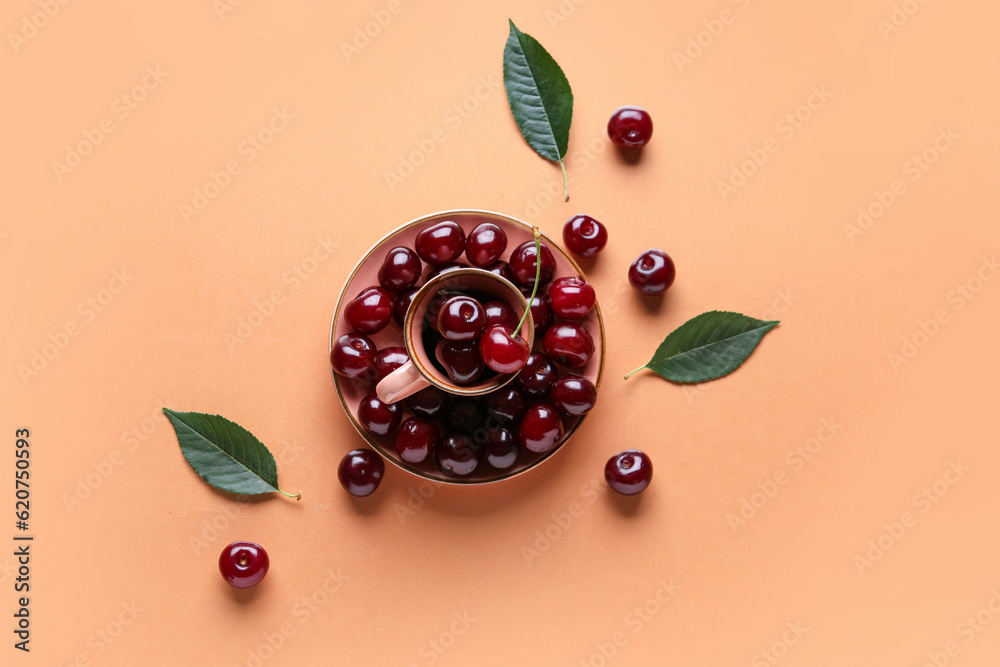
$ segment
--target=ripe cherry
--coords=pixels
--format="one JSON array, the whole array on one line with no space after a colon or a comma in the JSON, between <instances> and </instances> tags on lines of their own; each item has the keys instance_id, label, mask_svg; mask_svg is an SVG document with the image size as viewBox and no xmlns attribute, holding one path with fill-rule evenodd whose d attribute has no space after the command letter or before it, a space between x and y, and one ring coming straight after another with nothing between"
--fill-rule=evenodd
<instances>
[{"instance_id":1,"label":"ripe cherry","mask_svg":"<svg viewBox=\"0 0 1000 667\"><path fill-rule=\"evenodd\" d=\"M501 260L482 268L505 279L513 282L513 275L508 262Z\"/></svg>"},{"instance_id":2,"label":"ripe cherry","mask_svg":"<svg viewBox=\"0 0 1000 667\"><path fill-rule=\"evenodd\" d=\"M570 367L577 368L584 366L590 361L594 351L594 345L593 340L586 328L579 324L571 322L561 322L554 325L546 331L543 341L543 347L547 355L555 361Z\"/></svg>"},{"instance_id":3,"label":"ripe cherry","mask_svg":"<svg viewBox=\"0 0 1000 667\"><path fill-rule=\"evenodd\" d=\"M525 364L530 353L529 347L525 339L519 335L513 334L511 330L503 325L497 324L488 328L479 341L479 350L483 363L493 371L503 374L510 374L518 372Z\"/></svg>"},{"instance_id":4,"label":"ripe cherry","mask_svg":"<svg viewBox=\"0 0 1000 667\"><path fill-rule=\"evenodd\" d=\"M458 384L464 385L472 383L482 375L484 369L484 365L480 354L478 341L447 341L441 348L440 360L451 380Z\"/></svg>"},{"instance_id":5,"label":"ripe cherry","mask_svg":"<svg viewBox=\"0 0 1000 667\"><path fill-rule=\"evenodd\" d=\"M353 495L359 497L368 496L378 488L384 474L384 463L381 457L370 449L356 449L347 453L342 459L338 468L338 478L343 488Z\"/></svg>"},{"instance_id":6,"label":"ripe cherry","mask_svg":"<svg viewBox=\"0 0 1000 667\"><path fill-rule=\"evenodd\" d=\"M551 405L540 403L530 407L518 427L518 439L521 445L530 451L537 453L544 453L553 449L562 439L564 432L562 418Z\"/></svg>"},{"instance_id":7,"label":"ripe cherry","mask_svg":"<svg viewBox=\"0 0 1000 667\"><path fill-rule=\"evenodd\" d=\"M401 460L410 463L419 464L427 460L430 456L438 439L438 430L430 420L419 417L412 417L401 424L396 436L396 448Z\"/></svg>"},{"instance_id":8,"label":"ripe cherry","mask_svg":"<svg viewBox=\"0 0 1000 667\"><path fill-rule=\"evenodd\" d=\"M415 249L420 258L426 262L436 266L455 261L464 252L466 238L463 228L453 221L445 221L429 226L417 234L415 241Z\"/></svg>"},{"instance_id":9,"label":"ripe cherry","mask_svg":"<svg viewBox=\"0 0 1000 667\"><path fill-rule=\"evenodd\" d=\"M453 433L442 438L436 449L436 456L439 467L446 472L456 475L463 476L471 474L478 466L479 458L471 439L466 433Z\"/></svg>"},{"instance_id":10,"label":"ripe cherry","mask_svg":"<svg viewBox=\"0 0 1000 667\"><path fill-rule=\"evenodd\" d=\"M363 398L358 408L358 420L367 431L375 435L382 436L389 434L399 426L402 415L399 404L388 404L381 401L374 391Z\"/></svg>"},{"instance_id":11,"label":"ripe cherry","mask_svg":"<svg viewBox=\"0 0 1000 667\"><path fill-rule=\"evenodd\" d=\"M532 289L535 283L537 267L536 256L536 245L534 241L528 241L518 246L512 253L509 261L514 283L523 289L528 290ZM549 283L554 275L555 267L555 259L550 249L542 243L540 249L541 264L539 286L543 286Z\"/></svg>"},{"instance_id":12,"label":"ripe cherry","mask_svg":"<svg viewBox=\"0 0 1000 667\"><path fill-rule=\"evenodd\" d=\"M563 231L563 239L566 246L571 252L582 257L591 257L599 253L606 245L608 238L607 230L604 225L592 217L585 215L576 215L565 224Z\"/></svg>"},{"instance_id":13,"label":"ripe cherry","mask_svg":"<svg viewBox=\"0 0 1000 667\"><path fill-rule=\"evenodd\" d=\"M609 120L607 130L609 137L613 143L622 148L633 149L641 148L649 142L653 131L653 125L650 115L643 108L632 106L623 106L616 110Z\"/></svg>"},{"instance_id":14,"label":"ripe cherry","mask_svg":"<svg viewBox=\"0 0 1000 667\"><path fill-rule=\"evenodd\" d=\"M428 418L434 418L442 416L449 402L449 395L436 387L430 386L406 398L405 402L412 412L416 415Z\"/></svg>"},{"instance_id":15,"label":"ripe cherry","mask_svg":"<svg viewBox=\"0 0 1000 667\"><path fill-rule=\"evenodd\" d=\"M673 284L676 274L674 262L664 251L652 249L641 254L630 267L628 275L629 280L633 287L646 294L658 294L664 292Z\"/></svg>"},{"instance_id":16,"label":"ripe cherry","mask_svg":"<svg viewBox=\"0 0 1000 667\"><path fill-rule=\"evenodd\" d=\"M516 383L529 398L541 399L546 398L553 383L558 376L558 371L553 363L546 355L539 352L534 352L529 355L528 359L516 379Z\"/></svg>"},{"instance_id":17,"label":"ripe cherry","mask_svg":"<svg viewBox=\"0 0 1000 667\"><path fill-rule=\"evenodd\" d=\"M442 274L461 268L468 268L467 264L460 262L451 262L435 267L428 273L427 280L428 281Z\"/></svg>"},{"instance_id":18,"label":"ripe cherry","mask_svg":"<svg viewBox=\"0 0 1000 667\"><path fill-rule=\"evenodd\" d=\"M645 453L635 448L618 453L610 458L605 467L605 480L614 491L624 495L635 495L646 489L651 481L653 470L651 461Z\"/></svg>"},{"instance_id":19,"label":"ripe cherry","mask_svg":"<svg viewBox=\"0 0 1000 667\"><path fill-rule=\"evenodd\" d=\"M468 296L451 296L442 305L437 320L437 329L446 338L453 341L469 341L478 339L483 333L487 327L486 313L481 303L477 300Z\"/></svg>"},{"instance_id":20,"label":"ripe cherry","mask_svg":"<svg viewBox=\"0 0 1000 667\"><path fill-rule=\"evenodd\" d=\"M269 557L265 549L259 544L252 542L233 542L224 548L219 558L219 566L221 574L227 583L236 588L249 588L263 580L269 568Z\"/></svg>"},{"instance_id":21,"label":"ripe cherry","mask_svg":"<svg viewBox=\"0 0 1000 667\"><path fill-rule=\"evenodd\" d=\"M383 288L373 286L365 289L344 307L344 317L354 332L366 335L376 333L387 326L393 315L393 299L391 294Z\"/></svg>"},{"instance_id":22,"label":"ripe cherry","mask_svg":"<svg viewBox=\"0 0 1000 667\"><path fill-rule=\"evenodd\" d=\"M495 428L488 432L486 441L482 449L482 453L489 464L499 470L510 468L516 462L519 449L517 439L512 432L505 428Z\"/></svg>"},{"instance_id":23,"label":"ripe cherry","mask_svg":"<svg viewBox=\"0 0 1000 667\"><path fill-rule=\"evenodd\" d=\"M414 286L420 277L422 270L422 266L420 260L415 252L409 248L402 246L389 250L378 273L378 281L383 288L392 292L398 292Z\"/></svg>"},{"instance_id":24,"label":"ripe cherry","mask_svg":"<svg viewBox=\"0 0 1000 667\"><path fill-rule=\"evenodd\" d=\"M577 375L564 375L555 380L550 389L549 399L551 403L561 414L571 417L580 416L589 412L596 403L597 393L595 385L588 379Z\"/></svg>"},{"instance_id":25,"label":"ripe cherry","mask_svg":"<svg viewBox=\"0 0 1000 667\"><path fill-rule=\"evenodd\" d=\"M409 361L409 357L405 348L399 347L388 347L378 351L375 358L376 383L380 381L385 377Z\"/></svg>"},{"instance_id":26,"label":"ripe cherry","mask_svg":"<svg viewBox=\"0 0 1000 667\"><path fill-rule=\"evenodd\" d=\"M582 319L593 309L596 303L596 294L591 284L579 276L560 278L554 281L548 290L548 299L552 310L556 316L566 319Z\"/></svg>"},{"instance_id":27,"label":"ripe cherry","mask_svg":"<svg viewBox=\"0 0 1000 667\"><path fill-rule=\"evenodd\" d=\"M535 337L537 341L552 323L554 318L549 299L546 295L538 294L528 300L535 329Z\"/></svg>"},{"instance_id":28,"label":"ripe cherry","mask_svg":"<svg viewBox=\"0 0 1000 667\"><path fill-rule=\"evenodd\" d=\"M485 312L487 327L494 325L502 325L507 327L512 331L518 326L519 319L514 309L507 302L496 300L486 302L483 306Z\"/></svg>"},{"instance_id":29,"label":"ripe cherry","mask_svg":"<svg viewBox=\"0 0 1000 667\"><path fill-rule=\"evenodd\" d=\"M466 257L473 266L480 267L485 267L499 260L507 245L507 238L502 229L493 223L485 222L474 228L468 235L465 248Z\"/></svg>"},{"instance_id":30,"label":"ripe cherry","mask_svg":"<svg viewBox=\"0 0 1000 667\"><path fill-rule=\"evenodd\" d=\"M395 298L393 306L393 319L398 326L403 327L407 310L412 302L414 297L419 288L412 287L403 291Z\"/></svg>"},{"instance_id":31,"label":"ripe cherry","mask_svg":"<svg viewBox=\"0 0 1000 667\"><path fill-rule=\"evenodd\" d=\"M519 422L528 408L527 400L523 392L509 384L482 397L482 403L487 413L503 426L510 426Z\"/></svg>"},{"instance_id":32,"label":"ripe cherry","mask_svg":"<svg viewBox=\"0 0 1000 667\"><path fill-rule=\"evenodd\" d=\"M376 346L367 336L352 333L343 335L335 341L330 355L332 367L338 374L351 379L372 379L375 375Z\"/></svg>"}]
</instances>

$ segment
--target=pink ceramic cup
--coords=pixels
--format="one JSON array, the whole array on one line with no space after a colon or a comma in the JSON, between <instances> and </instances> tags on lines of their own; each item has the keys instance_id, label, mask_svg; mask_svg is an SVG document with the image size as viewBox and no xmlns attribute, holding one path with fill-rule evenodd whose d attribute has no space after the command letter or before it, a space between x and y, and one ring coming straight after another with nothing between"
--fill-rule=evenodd
<instances>
[{"instance_id":1,"label":"pink ceramic cup","mask_svg":"<svg viewBox=\"0 0 1000 667\"><path fill-rule=\"evenodd\" d=\"M425 349L423 335L426 312L434 296L443 290L450 292L471 292L507 302L520 318L528 307L527 301L515 285L494 273L479 268L461 268L448 271L430 280L417 291L409 307L402 327L405 347L410 360L381 380L376 387L377 398L386 403L395 403L429 386L435 386L451 395L476 396L489 393L509 383L517 374L499 374L479 383L465 386L456 384L430 361L437 352L433 349ZM531 349L534 343L534 326L530 311L520 331Z\"/></svg>"}]
</instances>

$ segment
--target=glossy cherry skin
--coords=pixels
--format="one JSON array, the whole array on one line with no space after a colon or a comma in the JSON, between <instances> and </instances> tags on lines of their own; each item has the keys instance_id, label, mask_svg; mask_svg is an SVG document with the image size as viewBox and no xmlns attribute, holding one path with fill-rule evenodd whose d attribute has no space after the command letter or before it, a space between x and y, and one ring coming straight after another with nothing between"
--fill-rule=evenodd
<instances>
[{"instance_id":1,"label":"glossy cherry skin","mask_svg":"<svg viewBox=\"0 0 1000 667\"><path fill-rule=\"evenodd\" d=\"M461 268L468 268L467 264L460 262L449 262L449 263L435 267L428 273L427 279L428 281L442 274Z\"/></svg>"},{"instance_id":2,"label":"glossy cherry skin","mask_svg":"<svg viewBox=\"0 0 1000 667\"><path fill-rule=\"evenodd\" d=\"M375 375L375 364L377 352L374 344L368 337L358 334L344 334L335 341L330 355L332 367L338 374L351 379L372 379Z\"/></svg>"},{"instance_id":3,"label":"glossy cherry skin","mask_svg":"<svg viewBox=\"0 0 1000 667\"><path fill-rule=\"evenodd\" d=\"M623 148L634 149L641 148L647 144L652 136L653 126L650 115L643 108L632 106L623 106L616 110L609 120L607 128L609 137L614 144Z\"/></svg>"},{"instance_id":4,"label":"glossy cherry skin","mask_svg":"<svg viewBox=\"0 0 1000 667\"><path fill-rule=\"evenodd\" d=\"M645 294L658 294L664 292L673 284L676 274L674 262L665 252L654 249L646 251L635 260L629 269L628 278L633 287Z\"/></svg>"},{"instance_id":5,"label":"glossy cherry skin","mask_svg":"<svg viewBox=\"0 0 1000 667\"><path fill-rule=\"evenodd\" d=\"M269 570L269 557L265 549L259 544L252 542L234 542L225 547L219 557L219 566L221 574L227 583L236 588L249 588L261 582Z\"/></svg>"},{"instance_id":6,"label":"glossy cherry skin","mask_svg":"<svg viewBox=\"0 0 1000 667\"><path fill-rule=\"evenodd\" d=\"M493 223L485 222L474 228L467 237L465 248L466 257L472 265L481 268L492 264L500 259L507 246L507 238L502 229Z\"/></svg>"},{"instance_id":7,"label":"glossy cherry skin","mask_svg":"<svg viewBox=\"0 0 1000 667\"><path fill-rule=\"evenodd\" d=\"M370 449L356 449L349 452L343 457L338 468L338 478L343 488L353 495L359 497L368 496L377 489L384 475L384 463L381 457Z\"/></svg>"},{"instance_id":8,"label":"glossy cherry skin","mask_svg":"<svg viewBox=\"0 0 1000 667\"><path fill-rule=\"evenodd\" d=\"M373 286L365 289L354 299L347 304L344 309L344 317L354 332L367 335L378 332L387 326L392 317L393 311L393 297L388 291L380 287Z\"/></svg>"},{"instance_id":9,"label":"glossy cherry skin","mask_svg":"<svg viewBox=\"0 0 1000 667\"><path fill-rule=\"evenodd\" d=\"M529 241L517 246L512 253L509 261L514 283L523 289L530 292L534 285L537 264L536 259L536 250L534 241ZM554 257L550 249L543 242L541 246L541 270L539 282L541 287L549 283L553 277L556 265Z\"/></svg>"},{"instance_id":10,"label":"glossy cherry skin","mask_svg":"<svg viewBox=\"0 0 1000 667\"><path fill-rule=\"evenodd\" d=\"M515 435L505 428L496 428L489 431L484 445L481 451L487 462L495 468L501 470L509 468L515 464L519 451L518 442Z\"/></svg>"},{"instance_id":11,"label":"glossy cherry skin","mask_svg":"<svg viewBox=\"0 0 1000 667\"><path fill-rule=\"evenodd\" d=\"M481 402L487 413L502 426L510 426L520 421L527 409L528 405L527 398L523 392L511 384L509 384L482 397Z\"/></svg>"},{"instance_id":12,"label":"glossy cherry skin","mask_svg":"<svg viewBox=\"0 0 1000 667\"><path fill-rule=\"evenodd\" d=\"M495 372L503 374L512 374L521 370L527 361L530 351L527 341L520 335L514 336L511 330L503 325L497 324L488 328L479 341L479 351L484 364Z\"/></svg>"},{"instance_id":13,"label":"glossy cherry skin","mask_svg":"<svg viewBox=\"0 0 1000 667\"><path fill-rule=\"evenodd\" d=\"M545 453L552 450L562 439L564 432L562 418L552 406L544 403L540 403L530 407L518 427L518 440L525 449L537 453Z\"/></svg>"},{"instance_id":14,"label":"glossy cherry skin","mask_svg":"<svg viewBox=\"0 0 1000 667\"><path fill-rule=\"evenodd\" d=\"M450 297L446 294L436 294L428 300L426 309L424 314L424 318L426 326L435 332L439 333L438 326L438 318L444 304Z\"/></svg>"},{"instance_id":15,"label":"glossy cherry skin","mask_svg":"<svg viewBox=\"0 0 1000 667\"><path fill-rule=\"evenodd\" d=\"M487 328L494 325L502 325L508 327L512 332L517 326L520 319L515 310L507 302L496 300L486 302L483 306L485 312Z\"/></svg>"},{"instance_id":16,"label":"glossy cherry skin","mask_svg":"<svg viewBox=\"0 0 1000 667\"><path fill-rule=\"evenodd\" d=\"M564 375L555 380L550 389L549 398L550 403L562 414L569 417L581 416L588 413L595 406L597 395L597 391L595 386L589 379L575 375Z\"/></svg>"},{"instance_id":17,"label":"glossy cherry skin","mask_svg":"<svg viewBox=\"0 0 1000 667\"><path fill-rule=\"evenodd\" d=\"M399 327L403 327L405 320L406 313L418 289L414 287L405 290L396 296L393 306L393 320Z\"/></svg>"},{"instance_id":18,"label":"glossy cherry skin","mask_svg":"<svg viewBox=\"0 0 1000 667\"><path fill-rule=\"evenodd\" d=\"M469 397L459 397L452 400L448 409L445 420L452 432L460 432L471 433L482 426L485 416L485 412L477 400Z\"/></svg>"},{"instance_id":19,"label":"glossy cherry skin","mask_svg":"<svg viewBox=\"0 0 1000 667\"><path fill-rule=\"evenodd\" d=\"M462 433L452 433L441 439L436 449L436 456L438 465L443 471L460 476L470 475L479 464L479 456L473 445L472 441L469 435Z\"/></svg>"},{"instance_id":20,"label":"glossy cherry skin","mask_svg":"<svg viewBox=\"0 0 1000 667\"><path fill-rule=\"evenodd\" d=\"M440 360L444 366L447 373L451 380L460 385L465 385L475 382L482 374L485 367L480 355L478 341L448 341L442 347Z\"/></svg>"},{"instance_id":21,"label":"glossy cherry skin","mask_svg":"<svg viewBox=\"0 0 1000 667\"><path fill-rule=\"evenodd\" d=\"M410 360L406 348L398 347L388 347L378 351L375 358L375 370L376 374L375 381L378 382Z\"/></svg>"},{"instance_id":22,"label":"glossy cherry skin","mask_svg":"<svg viewBox=\"0 0 1000 667\"><path fill-rule=\"evenodd\" d=\"M487 326L486 313L481 303L477 300L468 296L452 296L443 303L438 314L437 325L438 331L446 338L453 341L472 341L481 337Z\"/></svg>"},{"instance_id":23,"label":"glossy cherry skin","mask_svg":"<svg viewBox=\"0 0 1000 667\"><path fill-rule=\"evenodd\" d=\"M590 360L594 351L594 345L593 340L586 328L579 324L571 322L560 322L549 328L544 335L543 348L546 354L555 361L569 367L578 368L586 365Z\"/></svg>"},{"instance_id":24,"label":"glossy cherry skin","mask_svg":"<svg viewBox=\"0 0 1000 667\"><path fill-rule=\"evenodd\" d=\"M400 459L408 463L418 464L424 462L430 457L439 438L438 430L430 420L419 417L412 417L402 422L396 436L396 449Z\"/></svg>"},{"instance_id":25,"label":"glossy cherry skin","mask_svg":"<svg viewBox=\"0 0 1000 667\"><path fill-rule=\"evenodd\" d=\"M566 319L582 319L593 309L596 303L596 294L592 285L580 276L558 278L550 286L547 294L551 309L556 316Z\"/></svg>"},{"instance_id":26,"label":"glossy cherry skin","mask_svg":"<svg viewBox=\"0 0 1000 667\"><path fill-rule=\"evenodd\" d=\"M511 271L509 263L501 260L482 268L512 282L513 282L513 275Z\"/></svg>"},{"instance_id":27,"label":"glossy cherry skin","mask_svg":"<svg viewBox=\"0 0 1000 667\"><path fill-rule=\"evenodd\" d=\"M540 399L546 398L553 383L559 375L557 368L546 355L538 352L532 352L529 357L524 367L518 375L515 381L522 391L530 398Z\"/></svg>"},{"instance_id":28,"label":"glossy cherry skin","mask_svg":"<svg viewBox=\"0 0 1000 667\"><path fill-rule=\"evenodd\" d=\"M415 415L432 419L443 416L446 408L449 402L449 395L436 387L432 386L424 389L406 398L405 403Z\"/></svg>"},{"instance_id":29,"label":"glossy cherry skin","mask_svg":"<svg viewBox=\"0 0 1000 667\"><path fill-rule=\"evenodd\" d=\"M398 427L401 420L402 412L398 404L388 404L381 401L375 392L370 392L360 403L358 409L358 420L369 433L380 436L388 435Z\"/></svg>"},{"instance_id":30,"label":"glossy cherry skin","mask_svg":"<svg viewBox=\"0 0 1000 667\"><path fill-rule=\"evenodd\" d=\"M553 313L547 296L542 294L538 294L528 300L534 326L535 338L537 341L553 322Z\"/></svg>"},{"instance_id":31,"label":"glossy cherry skin","mask_svg":"<svg viewBox=\"0 0 1000 667\"><path fill-rule=\"evenodd\" d=\"M608 238L607 230L603 224L590 216L584 215L576 215L564 224L563 235L564 244L569 251L581 257L591 257L597 254L606 246Z\"/></svg>"},{"instance_id":32,"label":"glossy cherry skin","mask_svg":"<svg viewBox=\"0 0 1000 667\"><path fill-rule=\"evenodd\" d=\"M429 226L417 234L415 241L415 251L423 261L436 266L455 261L464 251L466 239L464 231L461 226L452 221L445 221Z\"/></svg>"},{"instance_id":33,"label":"glossy cherry skin","mask_svg":"<svg viewBox=\"0 0 1000 667\"><path fill-rule=\"evenodd\" d=\"M385 289L392 292L398 292L414 286L419 279L423 269L420 259L414 251L404 246L399 246L389 250L378 273L379 284Z\"/></svg>"},{"instance_id":34,"label":"glossy cherry skin","mask_svg":"<svg viewBox=\"0 0 1000 667\"><path fill-rule=\"evenodd\" d=\"M624 495L635 495L646 489L650 483L653 473L652 463L648 456L640 450L630 449L610 457L605 467L605 480L614 491Z\"/></svg>"}]
</instances>

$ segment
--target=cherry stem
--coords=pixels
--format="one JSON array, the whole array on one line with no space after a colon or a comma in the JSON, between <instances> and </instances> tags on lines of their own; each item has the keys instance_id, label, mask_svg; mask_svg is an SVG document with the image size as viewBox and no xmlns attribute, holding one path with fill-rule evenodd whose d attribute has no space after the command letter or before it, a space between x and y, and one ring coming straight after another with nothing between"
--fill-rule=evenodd
<instances>
[{"instance_id":1,"label":"cherry stem","mask_svg":"<svg viewBox=\"0 0 1000 667\"><path fill-rule=\"evenodd\" d=\"M295 500L300 500L301 498L301 492L295 495L289 494L283 491L282 491L279 487L278 492L287 497L297 499Z\"/></svg>"},{"instance_id":2,"label":"cherry stem","mask_svg":"<svg viewBox=\"0 0 1000 667\"><path fill-rule=\"evenodd\" d=\"M531 295L527 301L528 306L523 313L520 321L511 336L513 338L517 337L530 311L531 304L537 293L538 287L540 280L541 265L540 240L541 234L540 230L537 226L533 226L532 231L535 244L536 254L536 272L535 279Z\"/></svg>"},{"instance_id":3,"label":"cherry stem","mask_svg":"<svg viewBox=\"0 0 1000 667\"><path fill-rule=\"evenodd\" d=\"M569 201L568 185L568 180L565 167L563 160L560 159L559 162L564 180L564 191L565 197L564 201L567 202Z\"/></svg>"},{"instance_id":4,"label":"cherry stem","mask_svg":"<svg viewBox=\"0 0 1000 667\"><path fill-rule=\"evenodd\" d=\"M644 365L644 366L635 369L624 376L624 380L628 380L630 376L637 372L646 368L648 367Z\"/></svg>"}]
</instances>

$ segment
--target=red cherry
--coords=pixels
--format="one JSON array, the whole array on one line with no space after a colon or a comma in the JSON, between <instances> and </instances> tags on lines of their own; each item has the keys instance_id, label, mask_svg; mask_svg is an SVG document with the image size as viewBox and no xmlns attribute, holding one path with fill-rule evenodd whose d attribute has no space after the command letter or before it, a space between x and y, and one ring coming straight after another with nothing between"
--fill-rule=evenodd
<instances>
[{"instance_id":1,"label":"red cherry","mask_svg":"<svg viewBox=\"0 0 1000 667\"><path fill-rule=\"evenodd\" d=\"M583 415L589 412L595 405L597 396L596 387L589 379L574 375L565 375L555 380L550 389L550 402L562 414L570 417Z\"/></svg>"},{"instance_id":2,"label":"red cherry","mask_svg":"<svg viewBox=\"0 0 1000 667\"><path fill-rule=\"evenodd\" d=\"M409 361L409 357L405 348L399 347L388 347L379 350L375 357L376 382L380 381L385 377Z\"/></svg>"},{"instance_id":3,"label":"red cherry","mask_svg":"<svg viewBox=\"0 0 1000 667\"><path fill-rule=\"evenodd\" d=\"M641 254L630 267L628 274L629 281L636 289L645 294L658 294L667 290L673 283L676 276L676 270L673 260L663 251L652 249Z\"/></svg>"},{"instance_id":4,"label":"red cherry","mask_svg":"<svg viewBox=\"0 0 1000 667\"><path fill-rule=\"evenodd\" d=\"M594 218L586 215L576 215L565 224L563 231L563 239L566 246L571 252L582 257L591 257L599 253L607 245L608 235L605 226Z\"/></svg>"},{"instance_id":5,"label":"red cherry","mask_svg":"<svg viewBox=\"0 0 1000 667\"><path fill-rule=\"evenodd\" d=\"M630 149L642 148L648 143L653 132L653 125L650 115L644 109L634 106L623 106L616 110L609 120L607 130L609 137L615 145Z\"/></svg>"},{"instance_id":6,"label":"red cherry","mask_svg":"<svg viewBox=\"0 0 1000 667\"><path fill-rule=\"evenodd\" d=\"M422 267L420 260L414 251L407 247L399 246L389 250L378 273L378 279L381 286L385 289L393 292L397 292L414 286L421 275Z\"/></svg>"},{"instance_id":7,"label":"red cherry","mask_svg":"<svg viewBox=\"0 0 1000 667\"><path fill-rule=\"evenodd\" d=\"M396 438L396 446L397 452L402 460L409 463L422 463L429 458L438 439L438 431L432 421L418 417L413 417L403 422L398 430Z\"/></svg>"},{"instance_id":8,"label":"red cherry","mask_svg":"<svg viewBox=\"0 0 1000 667\"><path fill-rule=\"evenodd\" d=\"M486 315L487 327L497 324L506 326L512 331L516 328L519 322L519 318L513 308L507 302L496 300L485 302L483 306Z\"/></svg>"},{"instance_id":9,"label":"red cherry","mask_svg":"<svg viewBox=\"0 0 1000 667\"><path fill-rule=\"evenodd\" d=\"M596 303L596 295L593 286L580 276L558 278L549 288L548 295L549 303L555 315L565 319L582 319L593 309Z\"/></svg>"},{"instance_id":10,"label":"red cherry","mask_svg":"<svg viewBox=\"0 0 1000 667\"><path fill-rule=\"evenodd\" d=\"M331 351L331 363L334 371L343 376L353 379L372 379L375 374L376 346L368 337L357 334L345 334L336 340Z\"/></svg>"},{"instance_id":11,"label":"red cherry","mask_svg":"<svg viewBox=\"0 0 1000 667\"><path fill-rule=\"evenodd\" d=\"M469 233L465 247L466 257L473 266L485 267L499 260L507 245L507 238L502 229L493 223L486 222L477 226Z\"/></svg>"},{"instance_id":12,"label":"red cherry","mask_svg":"<svg viewBox=\"0 0 1000 667\"><path fill-rule=\"evenodd\" d=\"M563 422L560 416L552 406L544 403L540 403L530 407L518 427L518 438L521 445L530 451L537 453L545 453L552 450L562 439L564 432Z\"/></svg>"},{"instance_id":13,"label":"red cherry","mask_svg":"<svg viewBox=\"0 0 1000 667\"><path fill-rule=\"evenodd\" d=\"M437 320L437 329L445 338L455 341L463 341L474 340L482 336L487 325L486 314L481 302L469 296L453 296L442 304Z\"/></svg>"},{"instance_id":14,"label":"red cherry","mask_svg":"<svg viewBox=\"0 0 1000 667\"><path fill-rule=\"evenodd\" d=\"M415 249L420 258L426 262L435 266L455 261L464 252L466 239L464 231L458 224L452 221L444 221L430 226L418 233L415 240Z\"/></svg>"},{"instance_id":15,"label":"red cherry","mask_svg":"<svg viewBox=\"0 0 1000 667\"><path fill-rule=\"evenodd\" d=\"M528 241L518 246L512 253L509 261L514 283L523 289L530 291L534 285L537 266L535 241ZM539 282L539 286L544 286L552 279L556 266L554 257L550 249L543 242L540 246L541 266Z\"/></svg>"},{"instance_id":16,"label":"red cherry","mask_svg":"<svg viewBox=\"0 0 1000 667\"><path fill-rule=\"evenodd\" d=\"M373 286L365 289L344 307L344 316L347 322L355 332L366 335L376 333L387 326L393 315L393 299L391 294L383 288Z\"/></svg>"},{"instance_id":17,"label":"red cherry","mask_svg":"<svg viewBox=\"0 0 1000 667\"><path fill-rule=\"evenodd\" d=\"M503 374L511 374L520 371L524 366L531 352L525 339L519 335L514 336L511 330L502 325L498 324L488 328L479 341L479 351L485 365L495 372Z\"/></svg>"},{"instance_id":18,"label":"red cherry","mask_svg":"<svg viewBox=\"0 0 1000 667\"><path fill-rule=\"evenodd\" d=\"M547 355L557 362L567 366L576 368L584 366L590 361L594 351L594 345L593 340L586 328L579 324L571 322L561 322L551 327L545 334L543 341L543 347Z\"/></svg>"},{"instance_id":19,"label":"red cherry","mask_svg":"<svg viewBox=\"0 0 1000 667\"><path fill-rule=\"evenodd\" d=\"M220 572L227 583L236 588L249 588L263 580L269 568L269 557L265 549L257 543L249 542L234 542L227 546L220 555L219 562Z\"/></svg>"},{"instance_id":20,"label":"red cherry","mask_svg":"<svg viewBox=\"0 0 1000 667\"><path fill-rule=\"evenodd\" d=\"M447 341L441 348L441 361L451 380L457 384L466 385L474 382L483 374L484 366L478 347L478 341Z\"/></svg>"}]
</instances>

